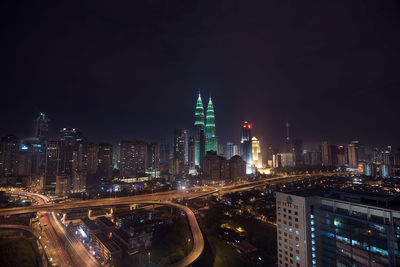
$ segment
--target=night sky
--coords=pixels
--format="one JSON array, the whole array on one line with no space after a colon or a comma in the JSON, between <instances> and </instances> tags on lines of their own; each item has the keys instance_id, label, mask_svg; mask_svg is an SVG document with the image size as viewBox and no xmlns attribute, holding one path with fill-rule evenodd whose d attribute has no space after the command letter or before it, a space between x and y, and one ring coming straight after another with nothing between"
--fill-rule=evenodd
<instances>
[{"instance_id":1,"label":"night sky","mask_svg":"<svg viewBox=\"0 0 400 267\"><path fill-rule=\"evenodd\" d=\"M0 135L13 133L22 138L32 135L33 121L38 112L46 112L51 120L51 130L54 134L61 127L79 127L90 140L116 142L122 138L141 138L151 141L170 135L175 127L183 127L193 131L194 109L199 87L205 102L212 96L216 117L216 130L221 142L231 141L238 142L241 122L247 120L253 123L253 134L259 137L263 145L271 144L279 148L285 136L285 121L290 120L292 137L301 137L306 144L315 144L324 138L340 144L359 139L362 143L400 145L399 105L400 85L400 1L394 1L260 1L128 1L127 5L109 1L54 1L43 3L4 1L0 4L1 38L1 76Z\"/></svg>"}]
</instances>

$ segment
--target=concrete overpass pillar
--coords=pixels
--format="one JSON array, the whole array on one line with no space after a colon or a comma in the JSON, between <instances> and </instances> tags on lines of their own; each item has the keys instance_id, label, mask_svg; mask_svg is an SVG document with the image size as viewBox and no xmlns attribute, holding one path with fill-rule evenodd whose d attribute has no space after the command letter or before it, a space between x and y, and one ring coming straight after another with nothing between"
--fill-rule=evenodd
<instances>
[{"instance_id":1,"label":"concrete overpass pillar","mask_svg":"<svg viewBox=\"0 0 400 267\"><path fill-rule=\"evenodd\" d=\"M88 211L88 218L90 218L92 214L92 210L90 208Z\"/></svg>"},{"instance_id":2,"label":"concrete overpass pillar","mask_svg":"<svg viewBox=\"0 0 400 267\"><path fill-rule=\"evenodd\" d=\"M63 221L67 220L66 219L66 213L63 213L62 220Z\"/></svg>"}]
</instances>

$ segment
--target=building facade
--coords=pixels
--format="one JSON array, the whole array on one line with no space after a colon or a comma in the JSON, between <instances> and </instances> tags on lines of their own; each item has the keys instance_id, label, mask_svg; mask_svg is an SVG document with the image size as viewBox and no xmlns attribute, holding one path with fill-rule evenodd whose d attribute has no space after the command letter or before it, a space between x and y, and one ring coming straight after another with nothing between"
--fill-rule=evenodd
<instances>
[{"instance_id":1,"label":"building facade","mask_svg":"<svg viewBox=\"0 0 400 267\"><path fill-rule=\"evenodd\" d=\"M122 140L120 144L121 144L120 149L120 177L123 178L137 177L137 175L145 173L146 169L146 161L147 145L145 141L139 140Z\"/></svg>"},{"instance_id":2,"label":"building facade","mask_svg":"<svg viewBox=\"0 0 400 267\"><path fill-rule=\"evenodd\" d=\"M218 153L218 142L215 130L215 117L213 105L211 98L210 97L209 102L207 108L206 114L205 135L205 154L209 151L214 151Z\"/></svg>"},{"instance_id":3,"label":"building facade","mask_svg":"<svg viewBox=\"0 0 400 267\"><path fill-rule=\"evenodd\" d=\"M246 121L242 124L241 129L240 152L240 154L242 158L247 164L247 173L251 173L252 171L251 165L253 164L252 159L252 136L251 131L252 125Z\"/></svg>"},{"instance_id":4,"label":"building facade","mask_svg":"<svg viewBox=\"0 0 400 267\"><path fill-rule=\"evenodd\" d=\"M370 194L366 195L345 192L325 191L309 189L289 192L276 192L278 235L278 266L375 266L379 267L388 266L400 266L399 246L400 242L400 211L396 209L391 209L391 205L397 203L398 199L392 196L384 197Z\"/></svg>"}]
</instances>

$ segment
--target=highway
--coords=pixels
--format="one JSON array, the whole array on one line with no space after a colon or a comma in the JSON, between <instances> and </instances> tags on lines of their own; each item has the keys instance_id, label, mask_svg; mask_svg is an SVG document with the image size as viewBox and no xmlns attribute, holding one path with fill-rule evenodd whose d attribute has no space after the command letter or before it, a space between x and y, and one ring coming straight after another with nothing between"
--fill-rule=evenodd
<instances>
[{"instance_id":1,"label":"highway","mask_svg":"<svg viewBox=\"0 0 400 267\"><path fill-rule=\"evenodd\" d=\"M194 190L189 191L183 190L177 190L141 195L113 198L96 199L80 201L75 201L60 203L48 203L49 199L45 196L31 193L24 193L42 199L40 205L34 206L3 209L0 210L0 216L21 214L35 212L40 212L46 215L51 226L55 233L50 232L59 243L59 238L62 238L63 244L68 243L67 249L74 265L89 266L98 266L99 264L94 258L77 239L68 234L63 226L55 216L53 211L58 211L76 209L87 209L97 207L113 207L119 205L153 204L170 206L181 210L186 214L192 234L194 244L191 252L182 260L172 265L173 267L187 266L193 263L201 254L204 248L204 240L201 231L194 214L188 207L178 204L172 202L172 200L189 200L213 194L220 194L220 195L247 190L267 184L274 185L274 184L291 182L320 175L293 175L247 182L237 183L225 186L208 186L198 187ZM59 258L63 262L62 266L71 266L70 261L67 255L61 254ZM60 245L59 248L65 254Z\"/></svg>"}]
</instances>

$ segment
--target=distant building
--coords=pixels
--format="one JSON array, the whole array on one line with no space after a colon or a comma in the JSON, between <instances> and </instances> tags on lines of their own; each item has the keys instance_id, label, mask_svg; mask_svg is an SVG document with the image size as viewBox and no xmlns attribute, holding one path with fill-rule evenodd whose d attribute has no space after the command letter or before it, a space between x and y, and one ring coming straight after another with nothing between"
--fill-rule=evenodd
<instances>
[{"instance_id":1,"label":"distant building","mask_svg":"<svg viewBox=\"0 0 400 267\"><path fill-rule=\"evenodd\" d=\"M195 114L195 120L194 124L195 128L195 137L194 135L195 143L195 165L201 167L201 163L203 158L204 158L205 144L205 135L204 110L203 103L200 94L200 92L196 103Z\"/></svg>"},{"instance_id":2,"label":"distant building","mask_svg":"<svg viewBox=\"0 0 400 267\"><path fill-rule=\"evenodd\" d=\"M332 145L327 141L322 141L321 146L321 150L322 164L325 166L333 166L337 165L337 147L333 145Z\"/></svg>"},{"instance_id":3,"label":"distant building","mask_svg":"<svg viewBox=\"0 0 400 267\"><path fill-rule=\"evenodd\" d=\"M188 161L189 160L185 157L189 155L188 154L187 150L188 146L188 137L187 130L183 129L179 128L181 129L175 129L174 132L174 146L173 155L174 157L179 159L181 165L182 164L183 165L187 163Z\"/></svg>"},{"instance_id":4,"label":"distant building","mask_svg":"<svg viewBox=\"0 0 400 267\"><path fill-rule=\"evenodd\" d=\"M46 140L48 139L48 132L49 124L49 120L45 114L43 113L39 113L39 114L35 121L34 130L34 137L38 138L41 143Z\"/></svg>"},{"instance_id":5,"label":"distant building","mask_svg":"<svg viewBox=\"0 0 400 267\"><path fill-rule=\"evenodd\" d=\"M235 155L229 159L229 173L230 181L236 181L246 179L246 163L239 155Z\"/></svg>"},{"instance_id":6,"label":"distant building","mask_svg":"<svg viewBox=\"0 0 400 267\"><path fill-rule=\"evenodd\" d=\"M347 157L346 148L344 146L340 145L339 147L338 145L337 154L337 165L340 166L345 166L347 161Z\"/></svg>"},{"instance_id":7,"label":"distant building","mask_svg":"<svg viewBox=\"0 0 400 267\"><path fill-rule=\"evenodd\" d=\"M181 164L178 158L177 158L174 157L169 159L169 174L173 175L177 175L181 174L183 165Z\"/></svg>"},{"instance_id":8,"label":"distant building","mask_svg":"<svg viewBox=\"0 0 400 267\"><path fill-rule=\"evenodd\" d=\"M316 150L312 151L308 151L303 155L304 163L305 165L314 166L321 166L322 161L321 158L321 152L319 151L315 151Z\"/></svg>"},{"instance_id":9,"label":"distant building","mask_svg":"<svg viewBox=\"0 0 400 267\"><path fill-rule=\"evenodd\" d=\"M120 174L121 178L137 177L138 173L139 174L145 173L146 169L146 161L147 145L145 141L139 140L122 140L120 144L121 144L120 157Z\"/></svg>"},{"instance_id":10,"label":"distant building","mask_svg":"<svg viewBox=\"0 0 400 267\"><path fill-rule=\"evenodd\" d=\"M234 154L233 150L233 146L234 146L232 142L229 142L226 144L225 155L228 160L234 155L233 152Z\"/></svg>"},{"instance_id":11,"label":"distant building","mask_svg":"<svg viewBox=\"0 0 400 267\"><path fill-rule=\"evenodd\" d=\"M230 179L229 174L229 167L228 162L225 157L220 156L219 157L215 151L208 151L207 154L204 159L203 166L203 184L223 184Z\"/></svg>"},{"instance_id":12,"label":"distant building","mask_svg":"<svg viewBox=\"0 0 400 267\"><path fill-rule=\"evenodd\" d=\"M348 144L348 163L349 167L354 169L358 168L358 141L353 141Z\"/></svg>"},{"instance_id":13,"label":"distant building","mask_svg":"<svg viewBox=\"0 0 400 267\"><path fill-rule=\"evenodd\" d=\"M96 174L97 170L97 144L95 143L87 142L89 143L84 143L80 145L80 162L81 170L86 171L88 175Z\"/></svg>"},{"instance_id":14,"label":"distant building","mask_svg":"<svg viewBox=\"0 0 400 267\"><path fill-rule=\"evenodd\" d=\"M57 175L61 174L62 146L62 141L49 141L46 148L45 166L44 179L42 184L45 188L54 190L55 188Z\"/></svg>"},{"instance_id":15,"label":"distant building","mask_svg":"<svg viewBox=\"0 0 400 267\"><path fill-rule=\"evenodd\" d=\"M207 108L206 116L205 133L205 154L209 151L216 151L218 155L218 140L216 135L215 126L215 117L213 105L211 98L210 97L209 102Z\"/></svg>"},{"instance_id":16,"label":"distant building","mask_svg":"<svg viewBox=\"0 0 400 267\"><path fill-rule=\"evenodd\" d=\"M112 178L113 162L113 145L109 143L99 143L98 147L97 158L97 174L100 180L103 181L108 181Z\"/></svg>"},{"instance_id":17,"label":"distant building","mask_svg":"<svg viewBox=\"0 0 400 267\"><path fill-rule=\"evenodd\" d=\"M285 167L291 167L295 166L295 155L292 153L279 153L274 155L273 156L273 166L274 168Z\"/></svg>"},{"instance_id":18,"label":"distant building","mask_svg":"<svg viewBox=\"0 0 400 267\"><path fill-rule=\"evenodd\" d=\"M159 170L160 158L160 148L158 143L154 142L148 144L147 149L148 149L147 154L147 167L153 174L154 172L154 177L157 178L157 171Z\"/></svg>"},{"instance_id":19,"label":"distant building","mask_svg":"<svg viewBox=\"0 0 400 267\"><path fill-rule=\"evenodd\" d=\"M16 163L15 165L16 158L19 150L19 139L14 135L8 135L0 139L0 176L6 176L4 177L14 176L15 174Z\"/></svg>"},{"instance_id":20,"label":"distant building","mask_svg":"<svg viewBox=\"0 0 400 267\"><path fill-rule=\"evenodd\" d=\"M188 148L188 157L189 169L195 169L195 141L193 136L191 136L189 137Z\"/></svg>"},{"instance_id":21,"label":"distant building","mask_svg":"<svg viewBox=\"0 0 400 267\"><path fill-rule=\"evenodd\" d=\"M62 128L60 131L60 139L63 143L64 146L75 146L81 144L83 141L83 135L81 131L77 128Z\"/></svg>"},{"instance_id":22,"label":"distant building","mask_svg":"<svg viewBox=\"0 0 400 267\"><path fill-rule=\"evenodd\" d=\"M247 164L247 173L251 173L252 171L251 165L253 164L252 159L252 136L251 131L252 125L246 121L242 124L241 129L241 133L240 150L240 154L242 158Z\"/></svg>"},{"instance_id":23,"label":"distant building","mask_svg":"<svg viewBox=\"0 0 400 267\"><path fill-rule=\"evenodd\" d=\"M302 165L303 163L303 144L301 139L292 139L290 143L291 147L291 151L289 151L295 155L295 164L298 165Z\"/></svg>"},{"instance_id":24,"label":"distant building","mask_svg":"<svg viewBox=\"0 0 400 267\"><path fill-rule=\"evenodd\" d=\"M70 193L71 187L71 176L68 174L60 174L56 176L56 184L55 193L58 194L63 194Z\"/></svg>"},{"instance_id":25,"label":"distant building","mask_svg":"<svg viewBox=\"0 0 400 267\"><path fill-rule=\"evenodd\" d=\"M252 140L252 157L253 165L257 168L263 168L263 164L262 157L261 149L259 140L255 137L253 137Z\"/></svg>"}]
</instances>

